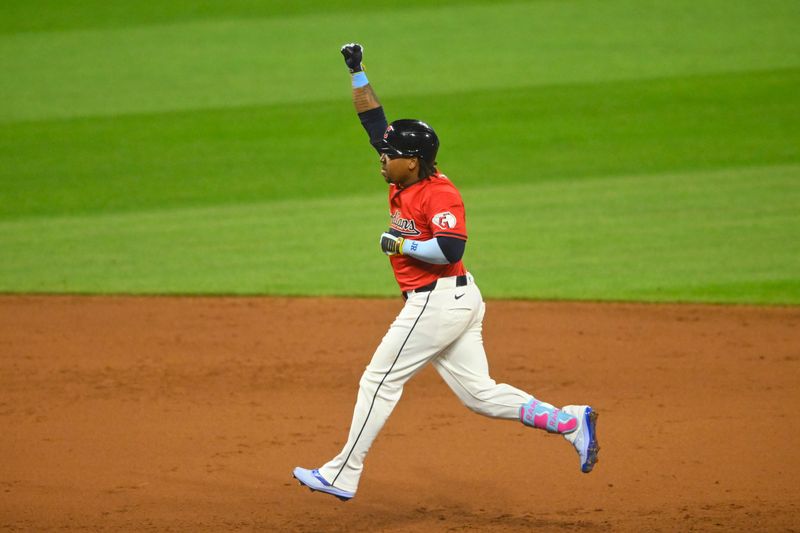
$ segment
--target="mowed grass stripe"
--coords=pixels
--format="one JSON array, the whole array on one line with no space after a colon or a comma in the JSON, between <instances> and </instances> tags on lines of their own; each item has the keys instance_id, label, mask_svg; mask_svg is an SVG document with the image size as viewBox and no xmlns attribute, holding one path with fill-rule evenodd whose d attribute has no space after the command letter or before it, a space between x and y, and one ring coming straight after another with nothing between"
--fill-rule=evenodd
<instances>
[{"instance_id":1,"label":"mowed grass stripe","mask_svg":"<svg viewBox=\"0 0 800 533\"><path fill-rule=\"evenodd\" d=\"M233 19L271 18L325 13L390 11L394 8L390 3L378 2L366 3L361 0L276 0L258 2L251 0L177 0L143 3L118 0L83 0L79 2L65 2L61 0L5 0L0 6L0 34L9 33L55 31L95 28L117 28L208 19ZM437 5L488 3L475 0L437 0ZM403 5L408 8L428 5L430 0L404 0Z\"/></svg>"},{"instance_id":2,"label":"mowed grass stripe","mask_svg":"<svg viewBox=\"0 0 800 533\"><path fill-rule=\"evenodd\" d=\"M0 219L73 213L132 211L173 207L262 202L280 199L345 197L356 194L381 193L385 186L377 170L377 160L353 111L346 85L338 102L244 108L25 123L2 126L0 136ZM723 75L484 91L448 95L383 99L390 119L411 116L425 117L438 131L442 140L439 159L442 168L464 189L487 184L528 183L566 178L663 172L800 162L800 100L796 96L800 83L800 69Z\"/></svg>"},{"instance_id":3,"label":"mowed grass stripe","mask_svg":"<svg viewBox=\"0 0 800 533\"><path fill-rule=\"evenodd\" d=\"M487 89L787 68L800 67L800 34L796 30L800 6L795 0L730 1L716 0L673 0L666 2L634 0L610 0L600 3L586 1L551 1L478 4L330 13L322 2L320 14L266 18L229 19L224 8L214 11L215 19L124 28L0 35L0 122L84 116L115 116L119 114L333 100L347 80L337 48L343 43L358 39L367 45L366 63L383 96L442 94ZM145 15L152 8L146 3L137 8ZM228 13L240 14L235 4Z\"/></svg>"},{"instance_id":4,"label":"mowed grass stripe","mask_svg":"<svg viewBox=\"0 0 800 533\"><path fill-rule=\"evenodd\" d=\"M466 198L480 204L470 221L484 230L474 234L469 246L482 252L471 261L473 270L486 278L485 290L494 296L581 299L782 303L800 303L800 210L800 168L796 165L665 175L656 180L638 176L512 187L503 191L485 190L465 193ZM515 239L522 252L507 254ZM510 230L513 237L497 238Z\"/></svg>"},{"instance_id":5,"label":"mowed grass stripe","mask_svg":"<svg viewBox=\"0 0 800 533\"><path fill-rule=\"evenodd\" d=\"M385 194L338 200L300 200L220 207L192 208L136 213L45 218L0 223L0 249L5 259L0 267L0 291L19 292L69 292L287 294L366 294L380 287L381 274L392 276L389 267L371 245L378 241L372 231L386 224ZM340 234L342 255L331 257L332 235Z\"/></svg>"},{"instance_id":6,"label":"mowed grass stripe","mask_svg":"<svg viewBox=\"0 0 800 533\"><path fill-rule=\"evenodd\" d=\"M800 213L800 165L647 176L614 177L533 184L488 186L465 191L471 235L465 259L487 297L734 302L800 304ZM386 296L398 294L386 258L378 251L377 237L389 221L383 194L338 199L294 200L248 205L8 221L0 223L0 292L36 292L342 295Z\"/></svg>"}]
</instances>

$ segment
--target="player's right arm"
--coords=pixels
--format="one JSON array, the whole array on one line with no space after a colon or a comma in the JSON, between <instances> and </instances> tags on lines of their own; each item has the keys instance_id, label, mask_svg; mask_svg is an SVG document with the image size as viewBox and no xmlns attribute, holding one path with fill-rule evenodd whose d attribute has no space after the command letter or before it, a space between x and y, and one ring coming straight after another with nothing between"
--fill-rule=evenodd
<instances>
[{"instance_id":1,"label":"player's right arm","mask_svg":"<svg viewBox=\"0 0 800 533\"><path fill-rule=\"evenodd\" d=\"M368 81L362 64L363 48L359 43L348 43L341 48L341 52L350 71L352 83L352 99L362 125L368 133L371 143L376 150L388 125L383 109L372 87Z\"/></svg>"}]
</instances>

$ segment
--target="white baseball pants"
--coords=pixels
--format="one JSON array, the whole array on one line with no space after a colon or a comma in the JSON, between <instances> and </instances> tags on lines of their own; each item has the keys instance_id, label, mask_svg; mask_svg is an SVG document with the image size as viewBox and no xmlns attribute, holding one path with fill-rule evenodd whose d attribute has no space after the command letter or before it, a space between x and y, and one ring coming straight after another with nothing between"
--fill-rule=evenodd
<instances>
[{"instance_id":1,"label":"white baseball pants","mask_svg":"<svg viewBox=\"0 0 800 533\"><path fill-rule=\"evenodd\" d=\"M367 452L401 396L404 384L427 363L431 361L444 380L467 407L485 416L506 419L519 419L519 407L531 399L531 395L507 384L498 384L489 376L487 360L482 341L482 323L485 307L481 294L470 274L466 286L456 287L456 277L439 279L434 290L427 292L410 292L404 307L390 327L374 354L361 379L348 440L341 452L318 470L333 486L347 491L356 492Z\"/></svg>"}]
</instances>

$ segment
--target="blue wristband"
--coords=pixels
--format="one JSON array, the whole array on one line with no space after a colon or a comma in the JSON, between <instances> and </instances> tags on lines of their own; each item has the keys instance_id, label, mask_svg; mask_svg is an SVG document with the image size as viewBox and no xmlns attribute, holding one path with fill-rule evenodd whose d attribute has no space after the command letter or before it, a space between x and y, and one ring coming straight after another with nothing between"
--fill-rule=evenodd
<instances>
[{"instance_id":1,"label":"blue wristband","mask_svg":"<svg viewBox=\"0 0 800 533\"><path fill-rule=\"evenodd\" d=\"M370 84L364 71L360 71L352 75L352 88L360 88Z\"/></svg>"}]
</instances>

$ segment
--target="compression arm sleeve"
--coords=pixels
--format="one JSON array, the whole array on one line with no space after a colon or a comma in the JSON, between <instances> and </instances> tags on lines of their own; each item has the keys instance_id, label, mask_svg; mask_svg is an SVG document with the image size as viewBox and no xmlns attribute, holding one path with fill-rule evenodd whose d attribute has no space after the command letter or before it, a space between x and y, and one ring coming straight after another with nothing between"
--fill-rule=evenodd
<instances>
[{"instance_id":1,"label":"compression arm sleeve","mask_svg":"<svg viewBox=\"0 0 800 533\"><path fill-rule=\"evenodd\" d=\"M444 264L455 263L459 261L463 255L465 247L465 241L450 237L438 237L430 240L423 241L406 239L404 242L402 253L409 256L422 261L433 264Z\"/></svg>"},{"instance_id":2,"label":"compression arm sleeve","mask_svg":"<svg viewBox=\"0 0 800 533\"><path fill-rule=\"evenodd\" d=\"M382 140L388 124L382 106L358 114L361 123L369 136L370 142L375 149L378 150L378 146Z\"/></svg>"}]
</instances>

